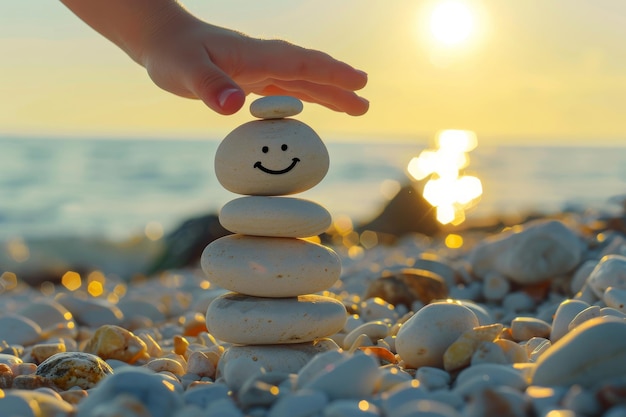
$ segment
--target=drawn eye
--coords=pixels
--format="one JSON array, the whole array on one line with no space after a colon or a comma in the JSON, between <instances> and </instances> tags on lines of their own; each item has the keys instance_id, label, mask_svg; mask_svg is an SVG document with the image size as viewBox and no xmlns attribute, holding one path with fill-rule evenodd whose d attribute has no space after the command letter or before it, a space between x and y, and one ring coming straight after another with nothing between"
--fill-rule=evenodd
<instances>
[{"instance_id":1,"label":"drawn eye","mask_svg":"<svg viewBox=\"0 0 626 417\"><path fill-rule=\"evenodd\" d=\"M289 147L285 144L284 143L281 147L281 148L282 151L286 151L288 148Z\"/></svg>"},{"instance_id":2,"label":"drawn eye","mask_svg":"<svg viewBox=\"0 0 626 417\"><path fill-rule=\"evenodd\" d=\"M266 146L264 146L263 145L262 150L263 153L267 153L269 150L270 149Z\"/></svg>"}]
</instances>

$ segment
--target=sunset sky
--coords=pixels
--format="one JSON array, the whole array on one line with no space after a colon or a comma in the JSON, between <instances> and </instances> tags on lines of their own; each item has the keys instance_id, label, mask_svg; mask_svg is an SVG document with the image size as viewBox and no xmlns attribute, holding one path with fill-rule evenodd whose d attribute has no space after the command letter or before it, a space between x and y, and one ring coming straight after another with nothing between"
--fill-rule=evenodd
<instances>
[{"instance_id":1,"label":"sunset sky","mask_svg":"<svg viewBox=\"0 0 626 417\"><path fill-rule=\"evenodd\" d=\"M442 129L468 129L476 132L479 140L537 144L546 143L584 144L589 143L626 144L626 0L458 0L455 7L439 8L446 0L343 0L289 1L285 0L245 1L186 0L184 5L204 20L260 37L281 38L306 47L322 50L369 73L369 84L361 93L371 101L370 111L362 117L352 117L309 104L298 118L313 127L323 138L361 140L412 140L430 136ZM78 19L58 1L46 0L3 1L0 7L0 135L107 137L221 137L251 117L246 107L235 116L221 116L211 112L199 102L174 96L155 87L140 66Z\"/></svg>"}]
</instances>

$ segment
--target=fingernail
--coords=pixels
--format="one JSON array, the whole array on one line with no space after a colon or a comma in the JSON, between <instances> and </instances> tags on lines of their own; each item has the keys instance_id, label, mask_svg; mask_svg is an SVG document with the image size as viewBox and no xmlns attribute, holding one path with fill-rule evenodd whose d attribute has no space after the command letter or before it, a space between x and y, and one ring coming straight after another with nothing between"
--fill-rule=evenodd
<instances>
[{"instance_id":1,"label":"fingernail","mask_svg":"<svg viewBox=\"0 0 626 417\"><path fill-rule=\"evenodd\" d=\"M356 72L367 78L368 76L369 75L365 72L361 70L356 70Z\"/></svg>"},{"instance_id":2,"label":"fingernail","mask_svg":"<svg viewBox=\"0 0 626 417\"><path fill-rule=\"evenodd\" d=\"M218 97L218 103L221 108L224 108L226 103L230 97L234 94L239 93L240 90L236 88L230 88L221 92L219 96Z\"/></svg>"}]
</instances>

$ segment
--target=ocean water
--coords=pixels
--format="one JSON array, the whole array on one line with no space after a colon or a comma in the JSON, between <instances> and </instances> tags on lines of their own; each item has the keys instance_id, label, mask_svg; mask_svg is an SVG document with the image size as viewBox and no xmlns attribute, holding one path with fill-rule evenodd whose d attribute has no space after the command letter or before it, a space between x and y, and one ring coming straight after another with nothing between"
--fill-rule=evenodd
<instances>
[{"instance_id":1,"label":"ocean water","mask_svg":"<svg viewBox=\"0 0 626 417\"><path fill-rule=\"evenodd\" d=\"M189 140L37 139L0 138L0 241L14 237L30 238L64 236L98 237L124 239L143 232L147 224L160 225L166 234L187 218L217 211L223 204L238 196L221 188L213 172L213 159L219 140L193 141ZM482 146L469 153L471 162L465 173L479 177L483 185L483 195L479 203L467 215L468 219L498 215L522 215L530 211L550 213L574 206L596 209L611 209L609 198L626 194L626 148L588 147L569 147ZM373 217L383 206L399 185L409 182L405 169L409 161L428 146L422 143L349 143L326 140L331 159L330 171L324 180L314 188L297 196L311 199L325 206L334 216L347 215L357 222Z\"/></svg>"}]
</instances>

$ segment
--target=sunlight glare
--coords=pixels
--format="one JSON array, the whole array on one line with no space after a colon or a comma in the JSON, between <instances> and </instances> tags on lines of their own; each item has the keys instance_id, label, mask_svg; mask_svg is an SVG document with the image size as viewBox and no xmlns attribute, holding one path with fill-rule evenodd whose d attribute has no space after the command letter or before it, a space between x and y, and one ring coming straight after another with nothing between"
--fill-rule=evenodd
<instances>
[{"instance_id":1,"label":"sunlight glare","mask_svg":"<svg viewBox=\"0 0 626 417\"><path fill-rule=\"evenodd\" d=\"M461 44L469 38L473 33L475 29L475 20L472 12L466 3L456 0L447 0L437 5L432 12L430 19L430 29L435 39L444 44L450 46Z\"/></svg>"},{"instance_id":2,"label":"sunlight glare","mask_svg":"<svg viewBox=\"0 0 626 417\"><path fill-rule=\"evenodd\" d=\"M481 180L473 176L461 175L461 170L468 166L469 160L467 153L477 146L476 136L474 132L461 130L443 130L437 137L438 150L423 150L420 155L409 162L407 169L410 175L418 181L430 177L423 188L423 196L437 211L437 219L440 223L457 225L465 221L465 210L473 205L483 193Z\"/></svg>"}]
</instances>

